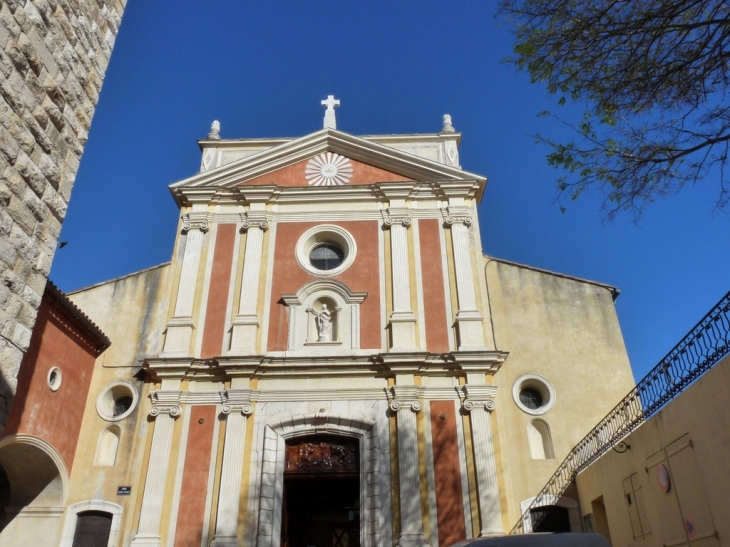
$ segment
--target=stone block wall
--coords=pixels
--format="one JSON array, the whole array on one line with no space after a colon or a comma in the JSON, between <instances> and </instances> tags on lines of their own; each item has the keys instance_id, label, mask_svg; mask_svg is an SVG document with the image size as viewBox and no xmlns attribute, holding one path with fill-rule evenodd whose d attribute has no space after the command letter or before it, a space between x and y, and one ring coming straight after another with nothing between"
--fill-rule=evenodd
<instances>
[{"instance_id":1,"label":"stone block wall","mask_svg":"<svg viewBox=\"0 0 730 547\"><path fill-rule=\"evenodd\" d=\"M4 0L0 8L0 430L5 425L24 353L27 349L59 236L77 171L125 5L127 0Z\"/></svg>"}]
</instances>

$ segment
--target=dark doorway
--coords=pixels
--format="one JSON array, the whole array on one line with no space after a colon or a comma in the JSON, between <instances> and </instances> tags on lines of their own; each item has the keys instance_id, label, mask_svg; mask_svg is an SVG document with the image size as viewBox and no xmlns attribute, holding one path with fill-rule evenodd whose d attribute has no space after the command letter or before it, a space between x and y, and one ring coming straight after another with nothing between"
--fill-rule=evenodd
<instances>
[{"instance_id":1,"label":"dark doorway","mask_svg":"<svg viewBox=\"0 0 730 547\"><path fill-rule=\"evenodd\" d=\"M551 506L536 507L530 511L533 532L571 532L568 511L565 507Z\"/></svg>"},{"instance_id":2,"label":"dark doorway","mask_svg":"<svg viewBox=\"0 0 730 547\"><path fill-rule=\"evenodd\" d=\"M86 511L78 514L78 518L75 532L73 540L73 547L96 547L105 546L108 544L112 521L112 514L100 511Z\"/></svg>"},{"instance_id":3,"label":"dark doorway","mask_svg":"<svg viewBox=\"0 0 730 547\"><path fill-rule=\"evenodd\" d=\"M294 439L287 442L284 481L284 496L281 547L360 547L360 489L358 443L357 439L320 435Z\"/></svg>"}]
</instances>

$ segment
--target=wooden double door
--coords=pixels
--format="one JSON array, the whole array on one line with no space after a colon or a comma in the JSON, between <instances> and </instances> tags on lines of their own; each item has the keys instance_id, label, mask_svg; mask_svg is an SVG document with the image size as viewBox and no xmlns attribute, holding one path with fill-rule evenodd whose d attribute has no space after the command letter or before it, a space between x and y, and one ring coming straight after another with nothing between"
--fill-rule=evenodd
<instances>
[{"instance_id":1,"label":"wooden double door","mask_svg":"<svg viewBox=\"0 0 730 547\"><path fill-rule=\"evenodd\" d=\"M360 489L358 440L345 437L319 435L297 438L287 442L285 472L281 547L360 547Z\"/></svg>"}]
</instances>

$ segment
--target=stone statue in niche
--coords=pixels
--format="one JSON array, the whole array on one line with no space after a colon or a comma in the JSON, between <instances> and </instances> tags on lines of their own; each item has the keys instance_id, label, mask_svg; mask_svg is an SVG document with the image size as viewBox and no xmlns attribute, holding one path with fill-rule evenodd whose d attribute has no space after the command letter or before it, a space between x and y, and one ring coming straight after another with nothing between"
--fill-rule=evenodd
<instances>
[{"instance_id":1,"label":"stone statue in niche","mask_svg":"<svg viewBox=\"0 0 730 547\"><path fill-rule=\"evenodd\" d=\"M318 334L318 342L332 342L332 314L328 309L327 304L322 303L322 310L316 314L316 318Z\"/></svg>"}]
</instances>

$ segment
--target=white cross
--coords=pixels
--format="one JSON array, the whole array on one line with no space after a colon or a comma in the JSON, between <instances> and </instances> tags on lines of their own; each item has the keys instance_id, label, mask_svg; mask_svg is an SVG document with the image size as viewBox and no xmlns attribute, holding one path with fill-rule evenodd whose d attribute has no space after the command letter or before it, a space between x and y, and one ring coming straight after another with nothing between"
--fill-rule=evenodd
<instances>
[{"instance_id":1,"label":"white cross","mask_svg":"<svg viewBox=\"0 0 730 547\"><path fill-rule=\"evenodd\" d=\"M328 107L325 112L323 128L327 128L336 129L336 124L335 111L333 107L340 106L340 101L335 99L333 95L328 95L327 99L321 101L321 105Z\"/></svg>"}]
</instances>

